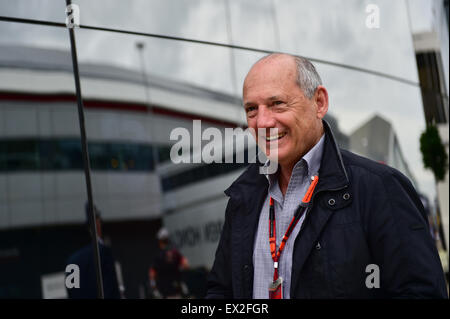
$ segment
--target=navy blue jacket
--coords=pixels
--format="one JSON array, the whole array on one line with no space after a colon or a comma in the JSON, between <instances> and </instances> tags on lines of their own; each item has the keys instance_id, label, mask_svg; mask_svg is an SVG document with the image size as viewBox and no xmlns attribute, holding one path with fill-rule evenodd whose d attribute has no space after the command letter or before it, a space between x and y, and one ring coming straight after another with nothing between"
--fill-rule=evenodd
<instances>
[{"instance_id":1,"label":"navy blue jacket","mask_svg":"<svg viewBox=\"0 0 450 319\"><path fill-rule=\"evenodd\" d=\"M312 199L312 209L307 215L294 245L290 298L311 298L316 299L339 298L447 298L446 283L436 247L428 230L428 221L422 204L410 181L397 170L338 148L328 124L324 121L325 137L324 151L319 172L319 181ZM254 242L261 209L267 195L268 183L266 176L259 174L259 165L253 164L224 192L229 196L224 225L216 253L214 264L208 278L207 298L252 298L254 268L252 260ZM371 264L377 265L379 270L379 288L367 288L366 279L372 284L373 269L365 267Z\"/></svg>"}]
</instances>

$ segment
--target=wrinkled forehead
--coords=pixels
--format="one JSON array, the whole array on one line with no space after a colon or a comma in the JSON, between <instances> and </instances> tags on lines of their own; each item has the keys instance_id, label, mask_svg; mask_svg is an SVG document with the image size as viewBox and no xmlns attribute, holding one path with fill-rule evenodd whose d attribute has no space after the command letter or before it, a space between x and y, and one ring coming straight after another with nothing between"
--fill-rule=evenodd
<instances>
[{"instance_id":1,"label":"wrinkled forehead","mask_svg":"<svg viewBox=\"0 0 450 319\"><path fill-rule=\"evenodd\" d=\"M275 55L266 57L258 61L252 66L247 75L244 81L244 92L247 86L248 87L252 86L261 82L265 83L270 82L278 83L281 81L293 81L295 82L297 74L296 65L295 61L293 57L288 55Z\"/></svg>"},{"instance_id":2,"label":"wrinkled forehead","mask_svg":"<svg viewBox=\"0 0 450 319\"><path fill-rule=\"evenodd\" d=\"M248 73L244 81L243 88L243 97L247 97L250 92L265 90L283 89L287 89L297 85L296 83L297 73L295 60L289 56L283 56L279 57L271 57L261 60L254 64Z\"/></svg>"}]
</instances>

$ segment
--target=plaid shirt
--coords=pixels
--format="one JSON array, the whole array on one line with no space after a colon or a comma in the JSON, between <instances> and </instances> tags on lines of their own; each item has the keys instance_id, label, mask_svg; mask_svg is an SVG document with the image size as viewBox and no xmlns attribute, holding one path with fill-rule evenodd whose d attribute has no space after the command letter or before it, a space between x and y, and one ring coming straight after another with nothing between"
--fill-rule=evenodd
<instances>
[{"instance_id":1,"label":"plaid shirt","mask_svg":"<svg viewBox=\"0 0 450 319\"><path fill-rule=\"evenodd\" d=\"M292 219L294 214L306 192L310 184L312 176L318 173L323 151L324 135L318 143L300 160L295 165L291 176L285 196L283 196L278 183L278 172L267 176L269 183L268 193L260 215L253 253L254 276L253 285L253 299L269 299L268 288L273 279L274 270L269 243L269 198L272 197L274 202L276 221L276 243L277 250L282 239ZM279 264L279 274L283 279L283 299L289 299L290 295L292 260L294 244L295 239L299 232L305 216L303 215L292 232L280 257Z\"/></svg>"}]
</instances>

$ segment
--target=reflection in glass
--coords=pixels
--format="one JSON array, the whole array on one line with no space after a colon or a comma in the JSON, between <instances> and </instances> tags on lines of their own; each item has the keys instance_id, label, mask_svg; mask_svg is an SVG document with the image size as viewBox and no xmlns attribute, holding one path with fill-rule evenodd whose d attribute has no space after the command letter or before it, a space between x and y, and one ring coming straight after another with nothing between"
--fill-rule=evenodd
<instances>
[{"instance_id":1,"label":"reflection in glass","mask_svg":"<svg viewBox=\"0 0 450 319\"><path fill-rule=\"evenodd\" d=\"M67 258L79 248L90 243L85 223L84 204L86 200L84 174L82 170L78 123L72 73L62 70L71 70L67 30L45 27L1 22L0 79L0 194L0 274L0 298L66 298L65 273ZM46 43L53 43L53 49L39 48ZM11 40L11 34L23 35ZM35 5L30 3L30 9Z\"/></svg>"},{"instance_id":2,"label":"reflection in glass","mask_svg":"<svg viewBox=\"0 0 450 319\"><path fill-rule=\"evenodd\" d=\"M168 229L170 239L188 259L191 268L182 274L191 296L202 297L205 291L205 273L211 267L223 223L227 199L223 192L250 162L231 164L174 164L170 158L171 147L176 141L169 138L174 128L184 128L193 136L193 120L202 120L202 129L246 127L240 92L246 73L261 53L109 32L78 29L76 33L95 204L102 219L101 240L114 257L113 266L122 298L148 298L152 296L149 270L157 254L157 234L162 225ZM0 226L0 272L10 274L0 278L0 298L47 298L68 296L63 280L65 267L73 253L90 243L85 212L86 195L71 60L68 44L67 30L0 22ZM256 0L248 1L228 0L213 2L207 0L110 2L78 0L82 24L191 38L287 52L387 73L417 82L417 70L403 2L374 1L385 15L380 30L366 29L364 3L328 0L326 13L322 3L298 1ZM405 170L410 169L419 189L433 199L434 187L431 175L422 169L417 137L425 126L419 87L366 73L315 62L330 96L329 121L341 146ZM390 134L379 134L380 129L366 129L372 119L383 119ZM6 13L15 16L30 16L19 1ZM227 34L226 5L230 8L231 34ZM380 149L369 148L371 139L380 143ZM136 43L143 43L142 50L138 51ZM52 8L47 15L58 16Z\"/></svg>"}]
</instances>

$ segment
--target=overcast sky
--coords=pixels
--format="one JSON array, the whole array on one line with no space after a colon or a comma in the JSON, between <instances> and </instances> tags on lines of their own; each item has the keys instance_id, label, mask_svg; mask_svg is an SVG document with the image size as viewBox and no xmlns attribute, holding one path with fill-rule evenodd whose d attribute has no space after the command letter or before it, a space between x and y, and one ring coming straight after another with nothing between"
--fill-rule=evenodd
<instances>
[{"instance_id":1,"label":"overcast sky","mask_svg":"<svg viewBox=\"0 0 450 319\"><path fill-rule=\"evenodd\" d=\"M81 24L124 29L227 43L231 40L238 45L287 52L317 59L346 64L390 74L418 83L411 32L431 30L433 24L432 1L424 0L400 0L396 1L330 0L229 0L231 23L231 34L227 33L226 0L132 0L128 1L96 0L77 0L81 13ZM243 80L247 71L260 55L251 52L236 50L232 52L235 63L236 78L232 78L231 50L223 48L88 30L76 30L78 55L81 62L96 62L114 64L135 69L141 68L135 44L137 40L146 43L145 62L148 72L192 83L216 90L240 95ZM330 94L330 113L338 119L341 130L348 134L375 114L379 114L391 122L398 136L403 152L411 170L419 182L419 189L433 198L435 193L433 176L423 169L419 145L419 137L425 126L419 87L364 73L320 63L315 63ZM0 43L20 44L65 49L69 49L67 30L60 28L42 27L0 22ZM0 15L65 22L65 0L0 0ZM368 29L365 24L367 18L366 5L371 3L378 5L380 12L380 29Z\"/></svg>"}]
</instances>

